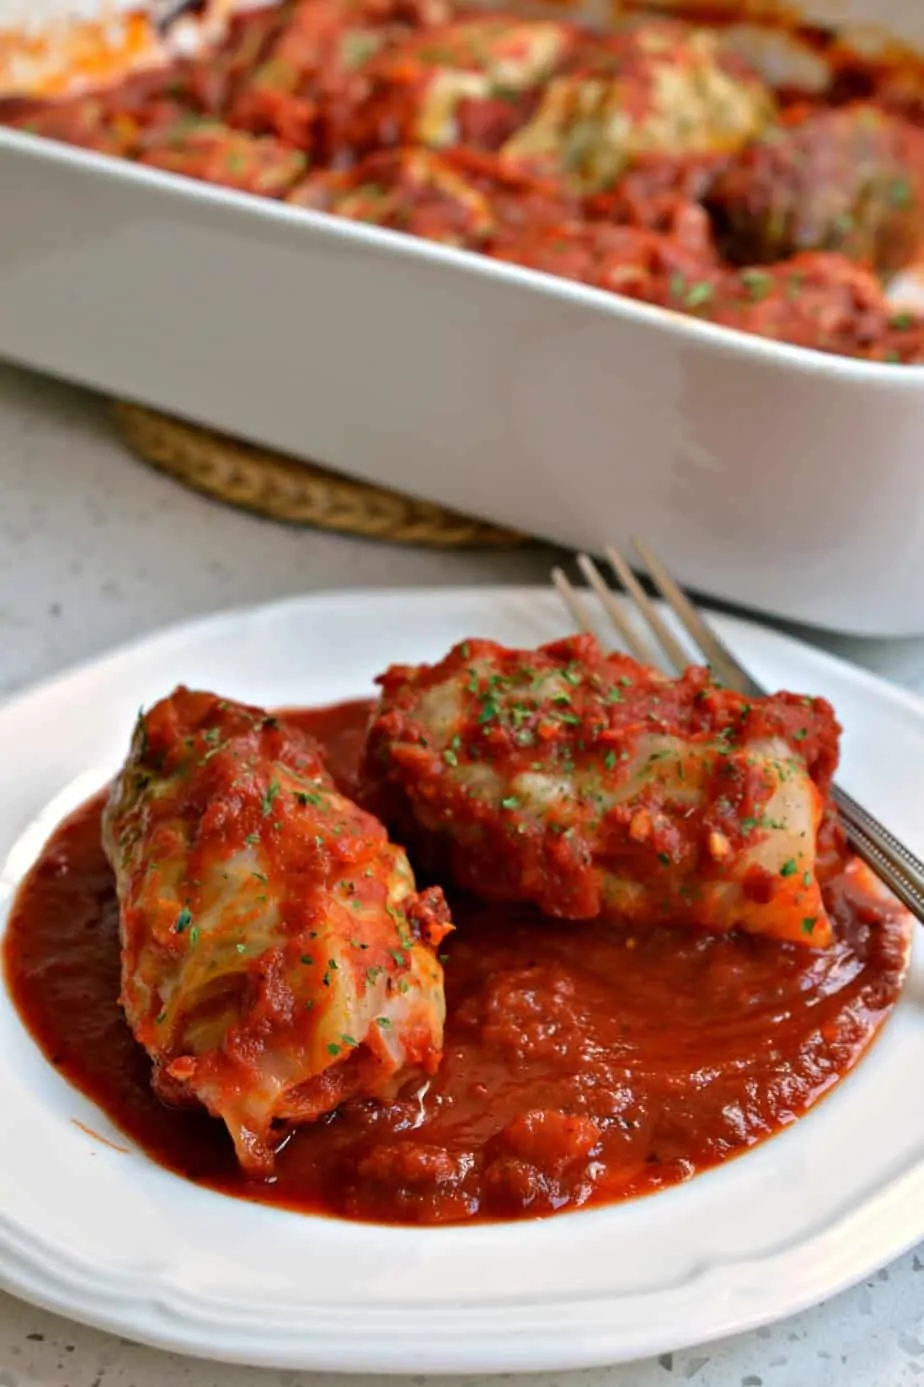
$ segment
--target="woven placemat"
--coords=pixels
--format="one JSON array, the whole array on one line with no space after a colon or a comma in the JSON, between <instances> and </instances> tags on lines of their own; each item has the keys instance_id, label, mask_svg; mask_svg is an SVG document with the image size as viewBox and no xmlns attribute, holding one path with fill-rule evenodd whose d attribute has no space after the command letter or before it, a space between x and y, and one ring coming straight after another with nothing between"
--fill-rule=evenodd
<instances>
[{"instance_id":1,"label":"woven placemat","mask_svg":"<svg viewBox=\"0 0 924 1387\"><path fill-rule=\"evenodd\" d=\"M351 480L313 464L308 464L134 404L115 402L112 407L120 437L138 457L196 490L227 503L270 518L402 544L441 547L515 547L527 542L521 535L367 483Z\"/></svg>"}]
</instances>

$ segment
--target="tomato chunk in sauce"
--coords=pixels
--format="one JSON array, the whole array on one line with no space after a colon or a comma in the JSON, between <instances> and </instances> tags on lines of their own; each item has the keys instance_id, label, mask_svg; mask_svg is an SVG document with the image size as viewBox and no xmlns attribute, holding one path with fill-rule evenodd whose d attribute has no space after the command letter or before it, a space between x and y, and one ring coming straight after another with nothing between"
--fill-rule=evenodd
<instances>
[{"instance_id":1,"label":"tomato chunk in sauce","mask_svg":"<svg viewBox=\"0 0 924 1387\"><path fill-rule=\"evenodd\" d=\"M667 927L641 931L541 920L527 909L482 904L458 895L452 901L457 930L446 944L447 1028L443 1063L435 1077L410 1084L391 1102L356 1101L292 1135L280 1153L272 1182L243 1177L224 1128L200 1112L165 1107L151 1089L148 1057L133 1040L119 1006L118 912L112 876L100 845L101 795L83 807L55 832L19 894L4 943L7 981L22 1017L50 1062L156 1161L191 1180L232 1195L314 1213L404 1225L515 1219L625 1199L673 1185L750 1147L795 1120L842 1077L862 1054L898 997L908 950L907 919L871 895L861 867L853 863L827 887L837 938L832 949L818 952L745 935L708 936ZM298 713L301 724L325 742L332 769L348 790L361 748L368 704Z\"/></svg>"}]
</instances>

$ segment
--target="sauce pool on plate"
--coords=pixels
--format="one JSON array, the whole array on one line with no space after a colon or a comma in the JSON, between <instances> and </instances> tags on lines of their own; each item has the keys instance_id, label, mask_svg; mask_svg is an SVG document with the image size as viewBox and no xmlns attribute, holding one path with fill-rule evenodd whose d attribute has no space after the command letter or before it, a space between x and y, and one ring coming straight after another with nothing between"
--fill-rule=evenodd
<instances>
[{"instance_id":1,"label":"sauce pool on plate","mask_svg":"<svg viewBox=\"0 0 924 1387\"><path fill-rule=\"evenodd\" d=\"M224 1125L199 1112L166 1108L150 1088L150 1060L131 1035L119 1005L118 911L112 874L100 845L101 794L57 828L20 890L5 939L6 982L25 1024L48 1060L154 1160L183 1177L228 1194L308 1212L399 1224L516 1219L638 1196L680 1182L752 1146L797 1118L854 1066L898 998L907 954L907 923L900 912L864 893L862 873L850 868L826 888L838 935L834 947L821 953L746 935L709 936L667 928L633 931L541 920L528 909L486 905L452 893L456 932L445 944L447 1019L444 1059L436 1077L411 1083L392 1102L353 1101L328 1118L293 1132L280 1154L272 1181L242 1176ZM287 715L326 744L331 770L348 792L358 759L370 704L359 702Z\"/></svg>"}]
</instances>

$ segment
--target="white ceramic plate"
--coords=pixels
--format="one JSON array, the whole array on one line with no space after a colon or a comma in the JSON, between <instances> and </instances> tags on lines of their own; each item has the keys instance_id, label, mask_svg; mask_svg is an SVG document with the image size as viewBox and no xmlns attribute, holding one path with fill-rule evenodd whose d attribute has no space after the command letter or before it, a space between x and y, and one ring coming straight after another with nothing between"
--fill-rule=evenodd
<instances>
[{"instance_id":1,"label":"white ceramic plate","mask_svg":"<svg viewBox=\"0 0 924 1387\"><path fill-rule=\"evenodd\" d=\"M220 1359L293 1368L418 1372L568 1369L662 1352L770 1321L821 1300L898 1255L924 1236L924 1113L914 1077L924 1072L924 969L918 949L901 1003L868 1058L813 1114L755 1151L674 1190L621 1206L519 1224L435 1229L386 1228L300 1216L203 1191L156 1167L138 1150L114 1151L87 1135L76 1122L130 1145L43 1060L5 996L0 997L0 1284L18 1295L73 1318L159 1346ZM530 645L566 630L558 600L546 590L479 589L422 593L355 594L288 601L177 627L48 683L0 707L0 856L9 855L0 883L4 912L17 880L55 820L98 783L123 754L136 711L181 680L267 705L321 703L368 692L374 675L391 661L438 658L454 640L477 634ZM924 704L841 662L748 623L716 617L717 626L765 683L828 695L846 724L843 781L923 854Z\"/></svg>"}]
</instances>

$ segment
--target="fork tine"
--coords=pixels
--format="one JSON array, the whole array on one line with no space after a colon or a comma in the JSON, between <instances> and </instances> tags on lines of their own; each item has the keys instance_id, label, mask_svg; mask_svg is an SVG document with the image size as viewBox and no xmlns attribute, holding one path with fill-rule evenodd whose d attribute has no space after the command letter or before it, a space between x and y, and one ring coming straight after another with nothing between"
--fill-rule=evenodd
<instances>
[{"instance_id":1,"label":"fork tine","mask_svg":"<svg viewBox=\"0 0 924 1387\"><path fill-rule=\"evenodd\" d=\"M556 566L551 570L551 577L553 584L568 608L579 630L591 635L595 634L595 629L583 600L579 595L562 569Z\"/></svg>"},{"instance_id":2,"label":"fork tine","mask_svg":"<svg viewBox=\"0 0 924 1387\"><path fill-rule=\"evenodd\" d=\"M605 551L606 557L623 586L647 622L675 672L680 673L690 662L690 657L667 626L663 619L621 554L614 546L606 546Z\"/></svg>"},{"instance_id":3,"label":"fork tine","mask_svg":"<svg viewBox=\"0 0 924 1387\"><path fill-rule=\"evenodd\" d=\"M644 561L659 592L721 681L728 687L753 696L762 696L765 692L719 639L646 541L636 537L632 542Z\"/></svg>"},{"instance_id":4,"label":"fork tine","mask_svg":"<svg viewBox=\"0 0 924 1387\"><path fill-rule=\"evenodd\" d=\"M628 620L624 611L594 563L585 553L577 556L578 565L584 577L596 593L607 615L631 654L642 663L649 664L657 658L653 648L640 638Z\"/></svg>"},{"instance_id":5,"label":"fork tine","mask_svg":"<svg viewBox=\"0 0 924 1387\"><path fill-rule=\"evenodd\" d=\"M835 803L842 813L852 848L889 887L908 910L924 923L924 865L864 808L835 784L832 791ZM761 697L766 692L739 663L706 622L686 594L646 542L636 537L632 543L646 564L657 589L696 646L728 687L750 696ZM687 662L686 655L635 578L622 556L613 548L605 550L610 563L675 665L681 669ZM623 640L637 658L649 661L636 632L626 620L626 614L591 559L583 554L578 557L579 566ZM560 567L552 569L551 579L580 630L595 635L595 627L585 603Z\"/></svg>"}]
</instances>

